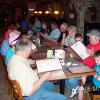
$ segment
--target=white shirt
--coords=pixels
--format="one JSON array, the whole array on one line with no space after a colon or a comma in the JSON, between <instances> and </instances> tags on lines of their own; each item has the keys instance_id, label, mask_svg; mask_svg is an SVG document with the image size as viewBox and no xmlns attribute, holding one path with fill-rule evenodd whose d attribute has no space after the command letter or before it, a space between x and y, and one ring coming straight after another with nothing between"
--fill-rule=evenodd
<instances>
[{"instance_id":1,"label":"white shirt","mask_svg":"<svg viewBox=\"0 0 100 100\"><path fill-rule=\"evenodd\" d=\"M34 89L33 85L39 78L37 73L33 70L32 69L27 61L28 60L20 56L16 55L14 55L10 60L8 63L7 69L9 78L12 80L17 80L20 85L22 91L22 95L25 96L29 96L30 92L32 92L33 87Z\"/></svg>"}]
</instances>

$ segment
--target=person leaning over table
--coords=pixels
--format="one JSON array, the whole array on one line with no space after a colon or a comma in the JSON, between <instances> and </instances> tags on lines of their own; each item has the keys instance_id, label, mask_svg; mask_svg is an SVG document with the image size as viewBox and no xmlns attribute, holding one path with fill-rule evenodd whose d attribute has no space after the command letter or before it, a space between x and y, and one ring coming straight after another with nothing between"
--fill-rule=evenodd
<instances>
[{"instance_id":1,"label":"person leaning over table","mask_svg":"<svg viewBox=\"0 0 100 100\"><path fill-rule=\"evenodd\" d=\"M44 39L48 39L50 34L50 29L48 27L48 23L45 21L42 22L42 27L40 32L38 32L38 35L42 36ZM41 40L41 39L40 38L40 40Z\"/></svg>"},{"instance_id":2,"label":"person leaning over table","mask_svg":"<svg viewBox=\"0 0 100 100\"><path fill-rule=\"evenodd\" d=\"M61 33L56 22L54 21L50 24L51 26L51 31L50 35L47 35L49 36L42 34L41 32L37 32L45 38L45 39L55 43L58 43L58 40L61 34Z\"/></svg>"},{"instance_id":3,"label":"person leaning over table","mask_svg":"<svg viewBox=\"0 0 100 100\"><path fill-rule=\"evenodd\" d=\"M15 49L15 56L14 54L8 63L7 67L8 75L11 80L17 80L20 85L22 91L23 99L24 100L56 100L54 99L59 100L66 100L66 97L65 96L58 93L56 93L52 91L54 86L52 83L48 82L47 82L51 75L51 73L49 72L44 73L40 79L39 80L38 73L36 71L32 70L32 69L27 61L27 59L30 54L32 46L32 42L29 40L21 39L17 41Z\"/></svg>"}]
</instances>

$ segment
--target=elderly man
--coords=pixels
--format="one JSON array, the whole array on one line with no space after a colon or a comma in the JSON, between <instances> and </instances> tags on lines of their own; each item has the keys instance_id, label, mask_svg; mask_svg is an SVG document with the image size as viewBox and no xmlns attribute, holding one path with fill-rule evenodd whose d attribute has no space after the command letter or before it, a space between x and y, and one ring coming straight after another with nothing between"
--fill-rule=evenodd
<instances>
[{"instance_id":1,"label":"elderly man","mask_svg":"<svg viewBox=\"0 0 100 100\"><path fill-rule=\"evenodd\" d=\"M17 43L15 49L16 51L14 56L13 54L13 56L8 63L7 69L8 71L8 75L11 80L17 80L20 85L22 91L23 99L26 100L56 100L54 99L59 100L66 100L66 97L60 94L53 92L52 93L53 84L49 82L44 82L47 81L50 77L51 73L49 72L48 72L44 74L43 75L39 80L38 75L36 71L32 70L27 60L27 59L29 56L31 51L32 45L31 41L27 39L20 39Z\"/></svg>"},{"instance_id":2,"label":"elderly man","mask_svg":"<svg viewBox=\"0 0 100 100\"><path fill-rule=\"evenodd\" d=\"M94 69L95 69L94 65L95 66L97 62L96 62L94 58L90 57L92 56L98 51L100 50L100 31L98 30L91 30L86 34L89 38L89 42L91 43L87 46L87 51L91 56L84 60L83 63L89 66L90 67L94 67ZM84 87L82 86L80 86L78 90L78 100L82 100L83 99L83 95ZM85 85L86 83L86 85L91 81L91 77L84 77L86 76L82 77L83 84Z\"/></svg>"}]
</instances>

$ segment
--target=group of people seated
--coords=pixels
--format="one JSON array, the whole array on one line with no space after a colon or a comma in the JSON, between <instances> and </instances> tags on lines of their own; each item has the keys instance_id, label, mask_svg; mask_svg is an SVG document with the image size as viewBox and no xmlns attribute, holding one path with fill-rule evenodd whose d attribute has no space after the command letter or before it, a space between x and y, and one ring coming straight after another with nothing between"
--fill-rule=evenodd
<instances>
[{"instance_id":1,"label":"group of people seated","mask_svg":"<svg viewBox=\"0 0 100 100\"><path fill-rule=\"evenodd\" d=\"M2 42L0 51L3 58L7 67L8 75L8 77L12 80L17 80L20 85L22 91L23 99L26 100L67 100L67 97L59 93L57 93L53 91L54 85L52 82L48 82L49 77L50 79L51 73L49 72L47 72L43 74L41 78L38 77L38 73L31 68L30 64L35 64L35 61L29 58L31 54L37 51L37 47L32 42L30 38L30 36L38 35L43 37L43 38L53 42L55 43L59 43L62 47L66 48L72 45L76 42L79 41L83 42L83 35L78 32L76 27L72 25L67 26L69 25L66 23L62 23L59 27L56 22L53 21L50 25L51 27L51 32L50 30L47 26L46 22L44 22L40 23L39 20L35 19L35 21L32 21L30 25L32 27L26 30L27 35L23 35L21 31L17 29L16 25L10 25L5 33L3 42ZM83 95L84 91L87 91L87 87L90 87L90 91L94 91L93 89L94 87L100 92L100 46L100 34L99 30L91 30L86 34L89 38L90 45L89 43L87 47L87 52L90 56L84 60L83 60L79 63L82 63L83 67L86 66L93 68L96 72L96 75L94 76L85 76L76 78L66 79L65 82L66 88L71 89L72 89L72 93L71 97L72 97L77 93L77 89L78 91L78 100L83 100ZM79 86L78 81L81 80L82 80L84 86ZM76 93L73 94L73 91L76 92ZM75 55L71 55L71 57L73 56Z\"/></svg>"}]
</instances>

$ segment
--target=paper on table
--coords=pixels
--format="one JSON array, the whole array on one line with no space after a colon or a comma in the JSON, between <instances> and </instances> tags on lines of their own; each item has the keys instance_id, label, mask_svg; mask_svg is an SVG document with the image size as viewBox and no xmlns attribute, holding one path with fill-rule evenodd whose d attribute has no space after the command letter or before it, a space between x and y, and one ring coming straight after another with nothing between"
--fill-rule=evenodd
<instances>
[{"instance_id":1,"label":"paper on table","mask_svg":"<svg viewBox=\"0 0 100 100\"><path fill-rule=\"evenodd\" d=\"M81 73L90 72L94 70L86 66L82 66L84 67L69 67L68 69L73 73Z\"/></svg>"},{"instance_id":2,"label":"paper on table","mask_svg":"<svg viewBox=\"0 0 100 100\"><path fill-rule=\"evenodd\" d=\"M83 60L90 56L86 51L86 47L79 41L77 42L70 47L83 59Z\"/></svg>"},{"instance_id":3,"label":"paper on table","mask_svg":"<svg viewBox=\"0 0 100 100\"><path fill-rule=\"evenodd\" d=\"M57 49L59 50L55 50L55 58L57 58L60 59L58 58L65 59L65 51L62 49Z\"/></svg>"},{"instance_id":4,"label":"paper on table","mask_svg":"<svg viewBox=\"0 0 100 100\"><path fill-rule=\"evenodd\" d=\"M36 61L38 72L38 73L42 73L43 72L57 70L62 69L61 63L60 63L59 59L47 59L43 60L38 60Z\"/></svg>"}]
</instances>

